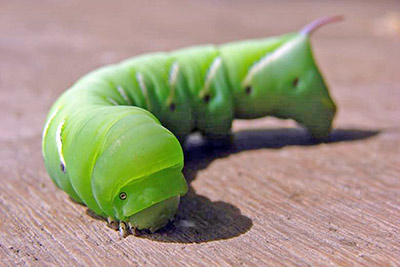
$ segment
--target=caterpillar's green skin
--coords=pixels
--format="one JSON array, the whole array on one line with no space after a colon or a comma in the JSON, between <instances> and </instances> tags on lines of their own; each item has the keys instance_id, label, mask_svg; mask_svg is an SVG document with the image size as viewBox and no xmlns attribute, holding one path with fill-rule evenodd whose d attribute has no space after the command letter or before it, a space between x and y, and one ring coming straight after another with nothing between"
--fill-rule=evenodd
<instances>
[{"instance_id":1,"label":"caterpillar's green skin","mask_svg":"<svg viewBox=\"0 0 400 267\"><path fill-rule=\"evenodd\" d=\"M233 118L248 119L269 116L292 119L304 125L314 137L321 138L329 134L336 108L313 58L308 34L301 32L272 38L244 41L217 46L213 45L199 46L166 53L156 53L133 58L116 65L108 66L87 74L62 95L50 110L43 134L43 152L46 168L54 183L77 201L82 203L99 215L127 222L134 222L139 229L148 228L155 230L164 225L175 213L177 202L163 206L164 201L187 193L187 184L182 174L183 156L180 140L195 130L213 138L229 135ZM142 212L157 203L159 208L147 212ZM119 199L122 192L126 193L126 199ZM155 219L155 214L161 216L159 220ZM163 209L170 211L163 214Z\"/></svg>"}]
</instances>

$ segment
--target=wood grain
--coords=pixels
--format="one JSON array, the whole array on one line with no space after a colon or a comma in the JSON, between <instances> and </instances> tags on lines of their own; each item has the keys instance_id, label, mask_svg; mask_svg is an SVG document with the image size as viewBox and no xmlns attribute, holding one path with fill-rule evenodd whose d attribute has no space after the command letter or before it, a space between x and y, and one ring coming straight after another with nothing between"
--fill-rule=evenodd
<instances>
[{"instance_id":1,"label":"wood grain","mask_svg":"<svg viewBox=\"0 0 400 267\"><path fill-rule=\"evenodd\" d=\"M396 23L400 8L398 1L187 1L48 1L3 1L0 5L0 245L1 265L60 265L64 266L111 265L209 266L214 265L400 265L400 72L400 36ZM41 132L47 112L58 96L83 74L97 67L145 52L171 49L201 43L221 43L240 39L261 37L296 30L314 18L333 14L344 14L347 21L318 30L313 39L315 54L339 107L334 131L326 142L316 143L309 139L305 131L292 122L269 118L234 122L235 146L226 150L209 147L197 136L192 137L186 149L185 175L190 184L190 192L184 199L175 223L159 233L121 239L117 232L108 228L105 221L94 216L83 206L73 202L52 183L45 170L41 155Z\"/></svg>"}]
</instances>

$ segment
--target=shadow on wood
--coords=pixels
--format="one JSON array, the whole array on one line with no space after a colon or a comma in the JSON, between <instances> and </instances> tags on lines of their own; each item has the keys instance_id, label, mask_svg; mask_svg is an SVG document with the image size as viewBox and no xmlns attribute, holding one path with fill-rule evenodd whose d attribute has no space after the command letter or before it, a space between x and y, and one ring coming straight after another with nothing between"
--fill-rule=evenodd
<instances>
[{"instance_id":1,"label":"shadow on wood","mask_svg":"<svg viewBox=\"0 0 400 267\"><path fill-rule=\"evenodd\" d=\"M198 171L206 168L214 160L218 158L222 158L241 151L261 149L278 149L287 146L310 146L317 145L321 143L329 143L362 140L379 134L380 131L351 129L335 129L328 138L322 141L315 140L311 138L305 129L295 128L281 128L277 129L244 130L234 133L234 144L224 147L217 147L209 145L201 136L196 134L190 137L185 147L185 163L184 174L189 184L189 191L187 195L182 198L181 205L175 221L163 229L153 234L144 233L139 237L161 242L188 243L199 243L233 238L245 233L252 227L252 220L241 213L239 209L233 205L223 202L214 202L207 198L196 193L190 184L196 177Z\"/></svg>"}]
</instances>

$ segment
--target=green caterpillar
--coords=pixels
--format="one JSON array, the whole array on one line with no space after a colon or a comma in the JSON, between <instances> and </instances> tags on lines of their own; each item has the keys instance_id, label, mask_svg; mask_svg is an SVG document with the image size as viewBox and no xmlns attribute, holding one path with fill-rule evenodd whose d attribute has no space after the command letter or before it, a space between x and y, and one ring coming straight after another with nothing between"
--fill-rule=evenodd
<instances>
[{"instance_id":1,"label":"green caterpillar","mask_svg":"<svg viewBox=\"0 0 400 267\"><path fill-rule=\"evenodd\" d=\"M148 229L153 232L167 224L174 216L178 208L180 197L187 192L187 184L182 174L183 154L179 140L183 141L187 135L197 130L208 138L220 140L229 135L233 118L249 119L268 116L293 119L307 128L313 137L324 138L329 134L336 108L312 55L309 36L317 28L330 22L337 21L341 17L330 17L317 20L305 27L299 32L271 38L243 41L216 46L210 45L193 47L166 53L155 53L132 58L116 65L107 66L89 73L78 81L58 99L49 112L43 132L43 154L46 168L54 183L76 201L84 204L95 213L108 219L110 226L119 230L123 236L138 229Z\"/></svg>"}]
</instances>

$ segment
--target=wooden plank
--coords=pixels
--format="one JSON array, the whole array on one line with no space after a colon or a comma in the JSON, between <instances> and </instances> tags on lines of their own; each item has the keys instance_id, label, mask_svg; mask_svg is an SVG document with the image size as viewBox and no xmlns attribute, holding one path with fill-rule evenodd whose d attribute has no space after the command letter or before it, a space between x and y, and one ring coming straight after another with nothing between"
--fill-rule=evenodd
<instances>
[{"instance_id":1,"label":"wooden plank","mask_svg":"<svg viewBox=\"0 0 400 267\"><path fill-rule=\"evenodd\" d=\"M22 1L0 1L0 137L0 255L4 265L104 265L108 264L151 265L322 265L400 265L400 127L400 77L398 72L400 59L400 34L397 27L400 5L398 1L246 1L121 1L117 4L106 1L54 1L39 0L34 2ZM342 13L348 19L343 23L321 29L313 38L316 57L326 77L339 108L334 131L328 142L317 144L311 142L305 132L292 122L268 118L252 121L235 121L235 147L229 149L211 149L204 146L194 136L187 150L185 174L190 184L190 192L183 200L177 219L173 225L159 233L121 239L118 233L106 227L106 222L91 215L84 206L74 203L53 184L45 171L41 156L41 132L48 109L59 95L84 73L102 65L115 62L139 53L170 49L200 43L221 43L238 39L261 37L296 30L316 17Z\"/></svg>"}]
</instances>

